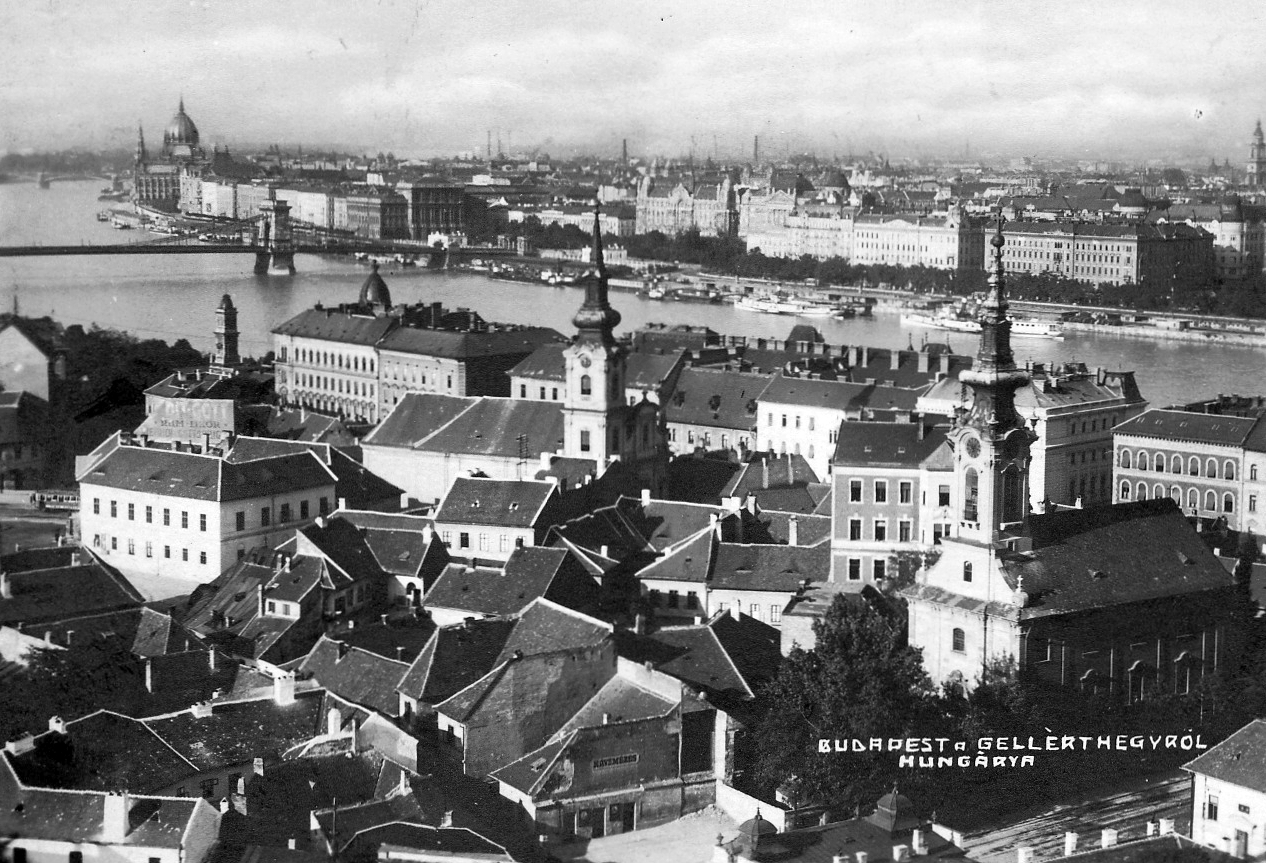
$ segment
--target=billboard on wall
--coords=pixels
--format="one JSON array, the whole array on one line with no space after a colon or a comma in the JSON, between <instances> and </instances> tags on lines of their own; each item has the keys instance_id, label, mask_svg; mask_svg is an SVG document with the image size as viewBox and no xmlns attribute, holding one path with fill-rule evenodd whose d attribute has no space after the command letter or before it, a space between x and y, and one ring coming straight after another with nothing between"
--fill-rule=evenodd
<instances>
[{"instance_id":1,"label":"billboard on wall","mask_svg":"<svg viewBox=\"0 0 1266 863\"><path fill-rule=\"evenodd\" d=\"M207 433L217 438L220 433L232 432L235 427L235 407L232 399L158 399L146 420L138 430L160 440L194 440Z\"/></svg>"}]
</instances>

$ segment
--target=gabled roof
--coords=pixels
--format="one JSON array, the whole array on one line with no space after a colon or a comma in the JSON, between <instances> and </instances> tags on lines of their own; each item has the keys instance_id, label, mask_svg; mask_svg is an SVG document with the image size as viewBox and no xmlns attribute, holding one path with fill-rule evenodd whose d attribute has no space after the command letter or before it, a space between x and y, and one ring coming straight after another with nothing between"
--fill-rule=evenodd
<instances>
[{"instance_id":1,"label":"gabled roof","mask_svg":"<svg viewBox=\"0 0 1266 863\"><path fill-rule=\"evenodd\" d=\"M436 523L472 524L505 527L536 527L548 503L558 494L552 482L465 477L457 477L434 516Z\"/></svg>"},{"instance_id":2,"label":"gabled roof","mask_svg":"<svg viewBox=\"0 0 1266 863\"><path fill-rule=\"evenodd\" d=\"M681 362L685 352L680 351L667 355L633 352L628 355L625 365L625 388L635 388L653 392L670 376L673 370Z\"/></svg>"},{"instance_id":3,"label":"gabled roof","mask_svg":"<svg viewBox=\"0 0 1266 863\"><path fill-rule=\"evenodd\" d=\"M762 407L773 407L781 405L859 411L864 408L876 409L914 410L919 392L911 389L837 381L791 377L780 373L773 378L759 398Z\"/></svg>"},{"instance_id":4,"label":"gabled roof","mask_svg":"<svg viewBox=\"0 0 1266 863\"><path fill-rule=\"evenodd\" d=\"M630 722L667 716L675 710L680 701L649 690L622 676L617 675L608 680L589 701L568 720L556 734L562 737L574 730L623 722Z\"/></svg>"},{"instance_id":5,"label":"gabled roof","mask_svg":"<svg viewBox=\"0 0 1266 863\"><path fill-rule=\"evenodd\" d=\"M83 614L120 610L141 605L143 598L125 579L88 552L77 547L69 546L51 550L32 550L0 556L0 573L5 573L11 596L0 599L0 624L25 624L29 627L41 621L56 621ZM76 554L82 563L70 564Z\"/></svg>"},{"instance_id":6,"label":"gabled roof","mask_svg":"<svg viewBox=\"0 0 1266 863\"><path fill-rule=\"evenodd\" d=\"M310 451L331 471L335 478L335 494L352 508L371 506L385 500L399 500L403 490L383 479L340 450L329 444L311 441L271 439L239 436L225 459L232 463L252 462L267 458Z\"/></svg>"},{"instance_id":7,"label":"gabled roof","mask_svg":"<svg viewBox=\"0 0 1266 863\"><path fill-rule=\"evenodd\" d=\"M539 346L530 354L509 370L507 374L512 377L521 377L563 383L565 375L565 360L562 352L567 345L560 343L548 343Z\"/></svg>"},{"instance_id":8,"label":"gabled roof","mask_svg":"<svg viewBox=\"0 0 1266 863\"><path fill-rule=\"evenodd\" d=\"M523 547L515 550L503 568L483 567L470 567L463 564L450 564L426 594L424 604L431 608L457 609L484 616L519 614L528 604L552 591L570 556L570 552L564 548ZM587 597L569 597L583 602ZM596 594L596 582L593 587Z\"/></svg>"},{"instance_id":9,"label":"gabled roof","mask_svg":"<svg viewBox=\"0 0 1266 863\"><path fill-rule=\"evenodd\" d=\"M1254 719L1225 740L1185 765L1183 769L1234 785L1266 794L1266 719Z\"/></svg>"},{"instance_id":10,"label":"gabled roof","mask_svg":"<svg viewBox=\"0 0 1266 863\"><path fill-rule=\"evenodd\" d=\"M845 421L840 424L832 464L862 467L889 467L913 469L923 466L952 470L952 464L944 457L950 452L946 437L947 427L929 428L920 421L911 423L898 423L855 421Z\"/></svg>"},{"instance_id":11,"label":"gabled roof","mask_svg":"<svg viewBox=\"0 0 1266 863\"><path fill-rule=\"evenodd\" d=\"M300 665L298 671L303 674L311 674L321 686L352 703L372 709L386 716L395 716L398 711L397 685L409 667L407 663L384 657L360 648L347 648L328 636L321 636Z\"/></svg>"},{"instance_id":12,"label":"gabled roof","mask_svg":"<svg viewBox=\"0 0 1266 863\"><path fill-rule=\"evenodd\" d=\"M671 393L666 397L662 409L667 422L741 430L747 430L756 424L756 404L770 383L770 376L763 374L686 366L682 370Z\"/></svg>"},{"instance_id":13,"label":"gabled roof","mask_svg":"<svg viewBox=\"0 0 1266 863\"><path fill-rule=\"evenodd\" d=\"M709 526L701 529L692 536L665 550L664 555L638 571L636 576L642 581L655 580L678 581L701 584L707 582L711 569L717 541L714 531Z\"/></svg>"},{"instance_id":14,"label":"gabled roof","mask_svg":"<svg viewBox=\"0 0 1266 863\"><path fill-rule=\"evenodd\" d=\"M242 463L232 463L216 456L123 444L109 453L77 478L83 484L206 501L231 502L335 485L336 476L309 451Z\"/></svg>"},{"instance_id":15,"label":"gabled roof","mask_svg":"<svg viewBox=\"0 0 1266 863\"><path fill-rule=\"evenodd\" d=\"M46 637L56 644L66 644L66 634L73 631L77 636L91 639L108 633L129 640L131 644L131 652L138 657L154 657L192 650L205 653L207 648L192 632L167 613L143 606L117 611L106 611L77 615L43 623L28 623L19 628L31 634Z\"/></svg>"},{"instance_id":16,"label":"gabled roof","mask_svg":"<svg viewBox=\"0 0 1266 863\"><path fill-rule=\"evenodd\" d=\"M777 488L800 487L818 483L820 479L803 456L789 453L780 456L773 453L760 452L752 455L726 485L721 493L722 497L744 497L749 494L760 494L762 490Z\"/></svg>"},{"instance_id":17,"label":"gabled roof","mask_svg":"<svg viewBox=\"0 0 1266 863\"><path fill-rule=\"evenodd\" d=\"M496 661L502 662L520 653L525 656L596 647L605 642L612 635L613 627L607 623L544 598L538 598L523 610Z\"/></svg>"},{"instance_id":18,"label":"gabled roof","mask_svg":"<svg viewBox=\"0 0 1266 863\"><path fill-rule=\"evenodd\" d=\"M1166 409L1151 409L1121 423L1113 429L1116 436L1130 435L1168 440L1177 440L1237 447L1243 445L1259 420L1255 418L1208 414Z\"/></svg>"},{"instance_id":19,"label":"gabled roof","mask_svg":"<svg viewBox=\"0 0 1266 863\"><path fill-rule=\"evenodd\" d=\"M406 326L397 328L384 337L378 345L380 350L411 354L466 360L496 356L516 356L529 355L541 345L562 341L562 335L553 329L538 327L500 327L483 331L457 331Z\"/></svg>"},{"instance_id":20,"label":"gabled roof","mask_svg":"<svg viewBox=\"0 0 1266 863\"><path fill-rule=\"evenodd\" d=\"M514 621L494 619L490 620L472 620L438 629L404 674L398 685L398 691L418 701L433 704L443 701L483 676L493 667L514 625Z\"/></svg>"},{"instance_id":21,"label":"gabled roof","mask_svg":"<svg viewBox=\"0 0 1266 863\"><path fill-rule=\"evenodd\" d=\"M424 440L471 406L477 401L477 397L461 397L427 393L407 393L383 421L363 440L365 445L411 447Z\"/></svg>"},{"instance_id":22,"label":"gabled roof","mask_svg":"<svg viewBox=\"0 0 1266 863\"><path fill-rule=\"evenodd\" d=\"M350 581L370 579L381 576L383 572L367 543L365 533L349 521L335 514L322 523L320 518L317 523L304 526L299 532L310 543L329 561L335 565Z\"/></svg>"},{"instance_id":23,"label":"gabled roof","mask_svg":"<svg viewBox=\"0 0 1266 863\"><path fill-rule=\"evenodd\" d=\"M212 714L206 717L194 717L192 710L144 720L145 724L177 752L203 771L243 763L255 757L279 756L293 746L322 733L325 718L321 709L324 692L318 690L297 693L293 704L279 705L270 698L215 704Z\"/></svg>"},{"instance_id":24,"label":"gabled roof","mask_svg":"<svg viewBox=\"0 0 1266 863\"><path fill-rule=\"evenodd\" d=\"M457 398L429 393L407 393L382 424L363 441L365 445L391 446L447 453L473 453L516 458L525 448L528 453L553 452L561 446L563 434L561 403L491 397Z\"/></svg>"},{"instance_id":25,"label":"gabled roof","mask_svg":"<svg viewBox=\"0 0 1266 863\"><path fill-rule=\"evenodd\" d=\"M820 544L813 547L760 544L722 543L718 545L711 570L710 589L773 591L796 593L808 581L826 580L830 565L830 549L828 544Z\"/></svg>"},{"instance_id":26,"label":"gabled roof","mask_svg":"<svg viewBox=\"0 0 1266 863\"><path fill-rule=\"evenodd\" d=\"M376 345L389 332L399 324L399 319L383 315L375 316L363 313L353 313L345 308L309 308L272 330L272 334L368 346Z\"/></svg>"}]
</instances>

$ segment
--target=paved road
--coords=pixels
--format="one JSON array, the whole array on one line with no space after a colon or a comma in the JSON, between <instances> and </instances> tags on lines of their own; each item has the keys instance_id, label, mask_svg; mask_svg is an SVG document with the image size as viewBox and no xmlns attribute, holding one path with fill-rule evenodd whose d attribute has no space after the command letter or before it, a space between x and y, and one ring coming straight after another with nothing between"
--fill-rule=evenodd
<instances>
[{"instance_id":1,"label":"paved road","mask_svg":"<svg viewBox=\"0 0 1266 863\"><path fill-rule=\"evenodd\" d=\"M965 835L964 842L969 856L984 863L1016 863L1017 847L1023 845L1034 849L1034 859L1040 861L1063 857L1064 832L1078 832L1080 851L1099 846L1102 828L1113 828L1119 831L1118 842L1146 836L1146 823L1164 818L1176 819L1178 832L1188 832L1190 823L1190 774L1175 772L1132 780L1122 789L1076 802L1059 803L1044 812L1000 829Z\"/></svg>"}]
</instances>

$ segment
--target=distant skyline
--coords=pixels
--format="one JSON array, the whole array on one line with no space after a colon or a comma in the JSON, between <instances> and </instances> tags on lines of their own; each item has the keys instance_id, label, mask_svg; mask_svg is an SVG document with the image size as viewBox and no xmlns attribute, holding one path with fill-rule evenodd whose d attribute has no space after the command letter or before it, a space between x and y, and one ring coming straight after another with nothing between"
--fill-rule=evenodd
<instances>
[{"instance_id":1,"label":"distant skyline","mask_svg":"<svg viewBox=\"0 0 1266 863\"><path fill-rule=\"evenodd\" d=\"M156 146L182 95L206 145L268 142L389 151L408 158L484 150L489 128L507 150L536 146L558 157L577 151L613 156L627 137L631 153L750 158L754 134L767 157L813 150L823 157L874 152L899 157L1021 156L1118 159L1226 159L1242 169L1254 123L1266 110L1266 54L1260 46L1266 7L1253 3L1146 2L1030 4L1007 2L581 2L556 0L355 4L330 0L275 0L265 4L226 0L133 4L53 1L10 6L0 40L0 150L133 146L138 120Z\"/></svg>"}]
</instances>

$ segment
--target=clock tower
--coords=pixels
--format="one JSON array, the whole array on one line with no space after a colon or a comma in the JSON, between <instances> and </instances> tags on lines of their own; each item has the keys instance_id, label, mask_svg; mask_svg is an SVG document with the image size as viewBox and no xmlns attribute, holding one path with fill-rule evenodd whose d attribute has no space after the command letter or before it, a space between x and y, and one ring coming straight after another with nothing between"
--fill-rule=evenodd
<instances>
[{"instance_id":1,"label":"clock tower","mask_svg":"<svg viewBox=\"0 0 1266 863\"><path fill-rule=\"evenodd\" d=\"M988 280L989 290L978 317L981 328L980 346L972 369L960 373L960 381L964 386L965 402L948 437L953 447L959 514L956 538L989 546L1000 538L1004 529L1023 523L1027 516L1027 483L1031 444L1036 437L1015 411L1015 392L1029 381L1026 373L1016 367L1010 343L1011 322L1008 318L1002 255L1004 241L1001 214L993 238L993 266Z\"/></svg>"}]
</instances>

